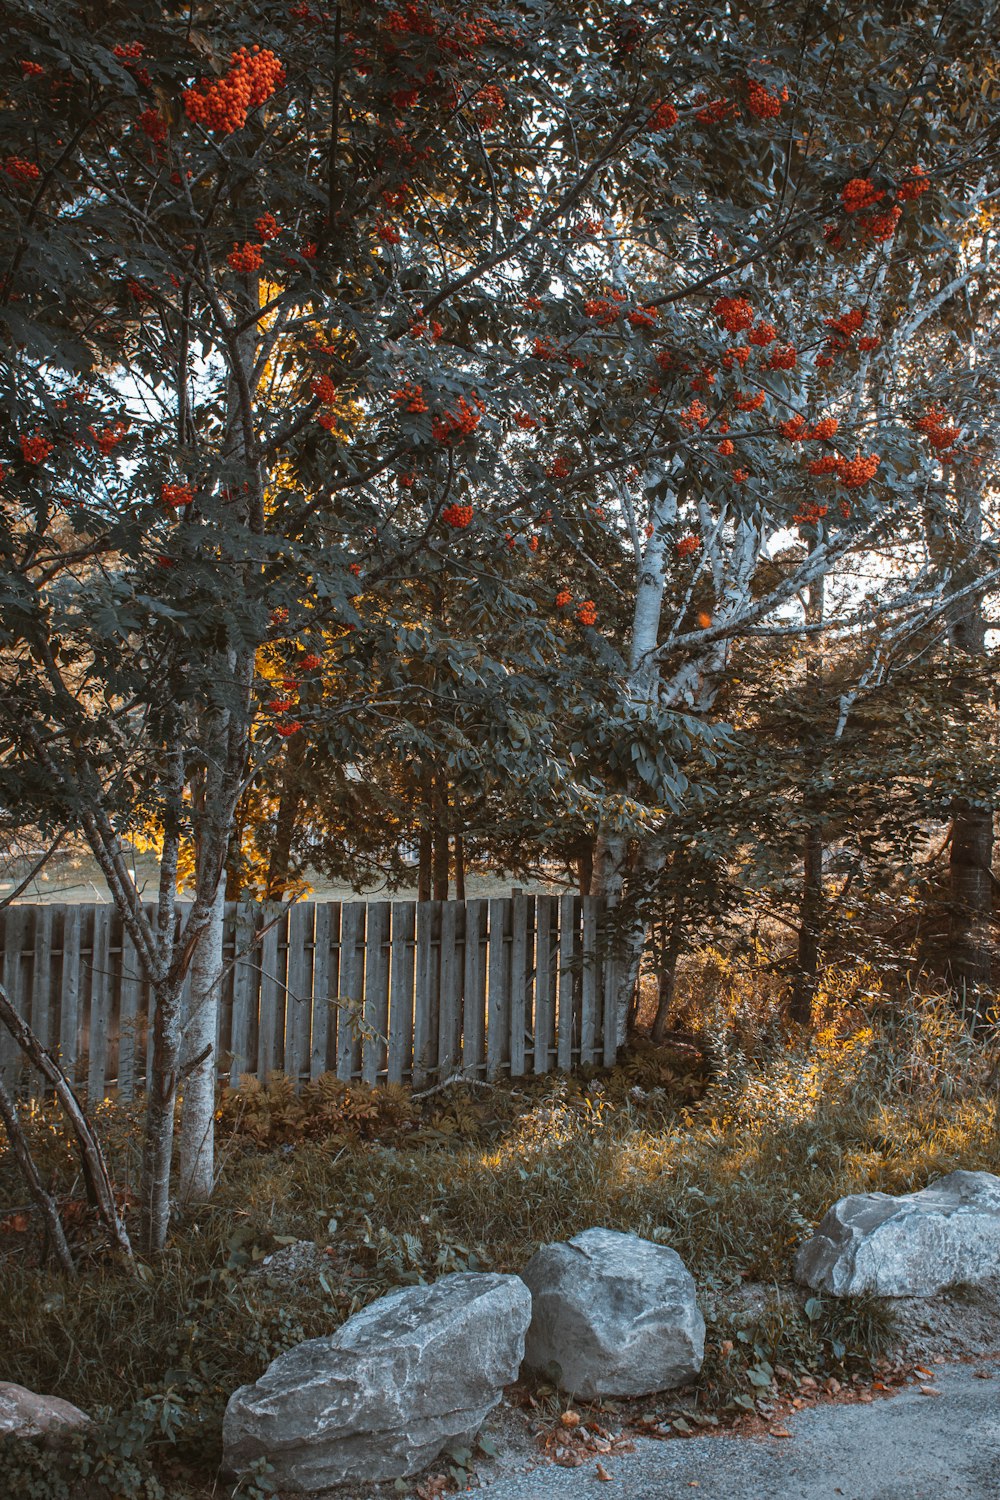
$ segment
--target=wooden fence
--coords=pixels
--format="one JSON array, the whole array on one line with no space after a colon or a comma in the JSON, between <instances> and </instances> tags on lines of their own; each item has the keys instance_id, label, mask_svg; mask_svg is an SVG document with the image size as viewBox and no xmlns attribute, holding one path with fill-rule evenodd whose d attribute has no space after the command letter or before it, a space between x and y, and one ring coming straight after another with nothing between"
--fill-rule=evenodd
<instances>
[{"instance_id":1,"label":"wooden fence","mask_svg":"<svg viewBox=\"0 0 1000 1500\"><path fill-rule=\"evenodd\" d=\"M330 1070L343 1080L411 1082L417 1087L461 1073L471 1077L515 1076L614 1060L617 1039L610 1009L615 967L607 942L607 908L598 898L516 895L510 898L461 901L305 902L293 905L226 905L225 974L219 1010L218 1049L220 1080L284 1071L299 1084ZM145 1082L151 1050L150 995L117 912L111 905L21 905L0 909L0 977L15 1006L46 1046L58 1052L70 1076L94 1101L113 1091L127 1099ZM0 1027L0 1072L14 1080L22 1066L9 1037Z\"/></svg>"}]
</instances>

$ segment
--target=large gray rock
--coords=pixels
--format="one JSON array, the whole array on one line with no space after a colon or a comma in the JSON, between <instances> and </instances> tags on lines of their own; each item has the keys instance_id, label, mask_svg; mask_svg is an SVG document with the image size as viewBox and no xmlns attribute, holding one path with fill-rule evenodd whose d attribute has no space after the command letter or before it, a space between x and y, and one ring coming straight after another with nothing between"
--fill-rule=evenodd
<instances>
[{"instance_id":1,"label":"large gray rock","mask_svg":"<svg viewBox=\"0 0 1000 1500\"><path fill-rule=\"evenodd\" d=\"M975 1282L996 1274L1000 1263L1000 1178L989 1173L957 1171L935 1181L921 1191L896 1197L879 1192L845 1196L827 1211L814 1236L801 1245L795 1260L795 1279L808 1286L844 1297L870 1292L889 1297L927 1297L956 1281Z\"/></svg>"},{"instance_id":2,"label":"large gray rock","mask_svg":"<svg viewBox=\"0 0 1000 1500\"><path fill-rule=\"evenodd\" d=\"M586 1400L602 1395L640 1395L681 1385L695 1377L703 1361L705 1323L696 1301L694 1281L675 1251L636 1236L594 1227L565 1242L544 1245L521 1274L532 1295L532 1318L526 1341L525 1362L532 1370L543 1371L558 1364L563 1389Z\"/></svg>"},{"instance_id":3,"label":"large gray rock","mask_svg":"<svg viewBox=\"0 0 1000 1500\"><path fill-rule=\"evenodd\" d=\"M434 1459L450 1441L473 1436L508 1384L516 1380L531 1312L530 1295L518 1276L458 1272L428 1286L404 1288L376 1301L344 1323L332 1336L306 1341L274 1361L256 1383L236 1390L228 1403L223 1426L225 1468L239 1474L261 1455L273 1465L278 1486L294 1492L312 1492L346 1481L375 1481L412 1475Z\"/></svg>"},{"instance_id":4,"label":"large gray rock","mask_svg":"<svg viewBox=\"0 0 1000 1500\"><path fill-rule=\"evenodd\" d=\"M39 1395L19 1385L8 1382L0 1382L0 1437L31 1438L41 1436L53 1440L89 1422L87 1415L74 1405L58 1397Z\"/></svg>"}]
</instances>

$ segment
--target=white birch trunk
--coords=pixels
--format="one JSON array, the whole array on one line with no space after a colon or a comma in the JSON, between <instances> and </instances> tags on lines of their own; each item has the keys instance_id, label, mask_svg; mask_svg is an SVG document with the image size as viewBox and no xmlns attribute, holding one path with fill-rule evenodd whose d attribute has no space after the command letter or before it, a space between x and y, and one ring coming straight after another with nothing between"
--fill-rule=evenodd
<instances>
[{"instance_id":1,"label":"white birch trunk","mask_svg":"<svg viewBox=\"0 0 1000 1500\"><path fill-rule=\"evenodd\" d=\"M179 1200L186 1205L208 1200L214 1185L214 1121L216 1078L216 1041L223 966L225 883L224 874L219 879L208 922L199 935L191 958L189 996L185 1011L181 1053L182 1103L179 1148Z\"/></svg>"}]
</instances>

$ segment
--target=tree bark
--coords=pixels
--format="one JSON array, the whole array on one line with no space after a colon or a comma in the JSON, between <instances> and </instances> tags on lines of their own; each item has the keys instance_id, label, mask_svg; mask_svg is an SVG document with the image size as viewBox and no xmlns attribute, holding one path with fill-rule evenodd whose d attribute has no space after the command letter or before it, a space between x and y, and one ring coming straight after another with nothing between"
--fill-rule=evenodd
<instances>
[{"instance_id":1,"label":"tree bark","mask_svg":"<svg viewBox=\"0 0 1000 1500\"><path fill-rule=\"evenodd\" d=\"M214 1123L216 1076L216 1036L223 967L225 881L220 878L208 921L200 933L191 959L188 1003L184 1019L180 1065L182 1104L179 1144L180 1169L178 1198L185 1205L208 1201L214 1186Z\"/></svg>"},{"instance_id":2,"label":"tree bark","mask_svg":"<svg viewBox=\"0 0 1000 1500\"><path fill-rule=\"evenodd\" d=\"M674 901L672 917L660 957L657 979L657 1009L651 1032L651 1041L657 1045L662 1044L667 1028L667 1022L675 988L677 963L683 944L683 922L685 903L684 893L680 890Z\"/></svg>"},{"instance_id":3,"label":"tree bark","mask_svg":"<svg viewBox=\"0 0 1000 1500\"><path fill-rule=\"evenodd\" d=\"M142 1162L142 1192L140 1208L140 1235L143 1248L147 1254L159 1254L166 1246L170 1218L170 1179L173 1151L174 1124L178 1082L181 1026L179 985L172 979L156 990L153 1023L153 1050L151 1074L148 1082Z\"/></svg>"},{"instance_id":4,"label":"tree bark","mask_svg":"<svg viewBox=\"0 0 1000 1500\"><path fill-rule=\"evenodd\" d=\"M811 1018L819 964L824 910L823 872L824 836L821 806L817 805L816 796L807 792L805 798L808 821L803 842L803 878L799 910L799 930L792 991L789 1000L789 1015L796 1024L807 1025ZM805 610L806 623L810 625L822 622L825 602L825 577L821 574L808 589ZM823 667L821 652L816 648L810 648L806 668L807 690L818 712Z\"/></svg>"},{"instance_id":5,"label":"tree bark","mask_svg":"<svg viewBox=\"0 0 1000 1500\"><path fill-rule=\"evenodd\" d=\"M450 891L450 857L448 823L448 788L446 779L437 776L434 783L433 802L433 900L448 900Z\"/></svg>"},{"instance_id":6,"label":"tree bark","mask_svg":"<svg viewBox=\"0 0 1000 1500\"><path fill-rule=\"evenodd\" d=\"M950 845L949 881L950 885L950 976L953 984L962 994L990 985L993 975L993 955L992 926L994 901L992 867L994 836L992 809L960 801L954 805Z\"/></svg>"},{"instance_id":7,"label":"tree bark","mask_svg":"<svg viewBox=\"0 0 1000 1500\"><path fill-rule=\"evenodd\" d=\"M466 901L466 878L464 840L462 833L457 832L454 837L455 899L461 901Z\"/></svg>"}]
</instances>

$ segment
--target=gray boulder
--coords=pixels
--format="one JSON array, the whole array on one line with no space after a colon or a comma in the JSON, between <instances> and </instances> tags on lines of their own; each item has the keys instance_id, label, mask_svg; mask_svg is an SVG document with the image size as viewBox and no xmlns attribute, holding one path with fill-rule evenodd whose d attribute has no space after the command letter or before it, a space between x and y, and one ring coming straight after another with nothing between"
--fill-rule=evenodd
<instances>
[{"instance_id":1,"label":"gray boulder","mask_svg":"<svg viewBox=\"0 0 1000 1500\"><path fill-rule=\"evenodd\" d=\"M802 1284L840 1296L870 1292L889 1297L929 1297L955 1281L977 1282L996 1274L1000 1260L1000 1178L989 1173L956 1171L931 1183L924 1190L896 1197L878 1191L844 1197L828 1209L815 1234L799 1248L794 1267L795 1278Z\"/></svg>"},{"instance_id":2,"label":"gray boulder","mask_svg":"<svg viewBox=\"0 0 1000 1500\"><path fill-rule=\"evenodd\" d=\"M594 1227L565 1242L544 1245L521 1274L532 1294L532 1319L525 1345L525 1363L533 1370L545 1372L553 1363L559 1367L561 1387L585 1400L604 1395L641 1395L685 1384L697 1374L703 1361L705 1324L697 1304L694 1281L675 1251L636 1236Z\"/></svg>"},{"instance_id":3,"label":"gray boulder","mask_svg":"<svg viewBox=\"0 0 1000 1500\"><path fill-rule=\"evenodd\" d=\"M411 1476L430 1462L453 1440L472 1437L501 1396L503 1386L516 1380L531 1312L530 1295L518 1276L457 1272L431 1285L404 1288L376 1301L349 1319L332 1336L305 1341L274 1361L256 1383L236 1390L228 1402L223 1427L225 1468L238 1474L263 1455L273 1466L279 1488L305 1494L347 1481L376 1481Z\"/></svg>"},{"instance_id":4,"label":"gray boulder","mask_svg":"<svg viewBox=\"0 0 1000 1500\"><path fill-rule=\"evenodd\" d=\"M6 1437L26 1438L43 1437L55 1441L68 1432L89 1422L87 1415L74 1405L58 1397L39 1395L19 1385L8 1382L0 1382L0 1440Z\"/></svg>"}]
</instances>

